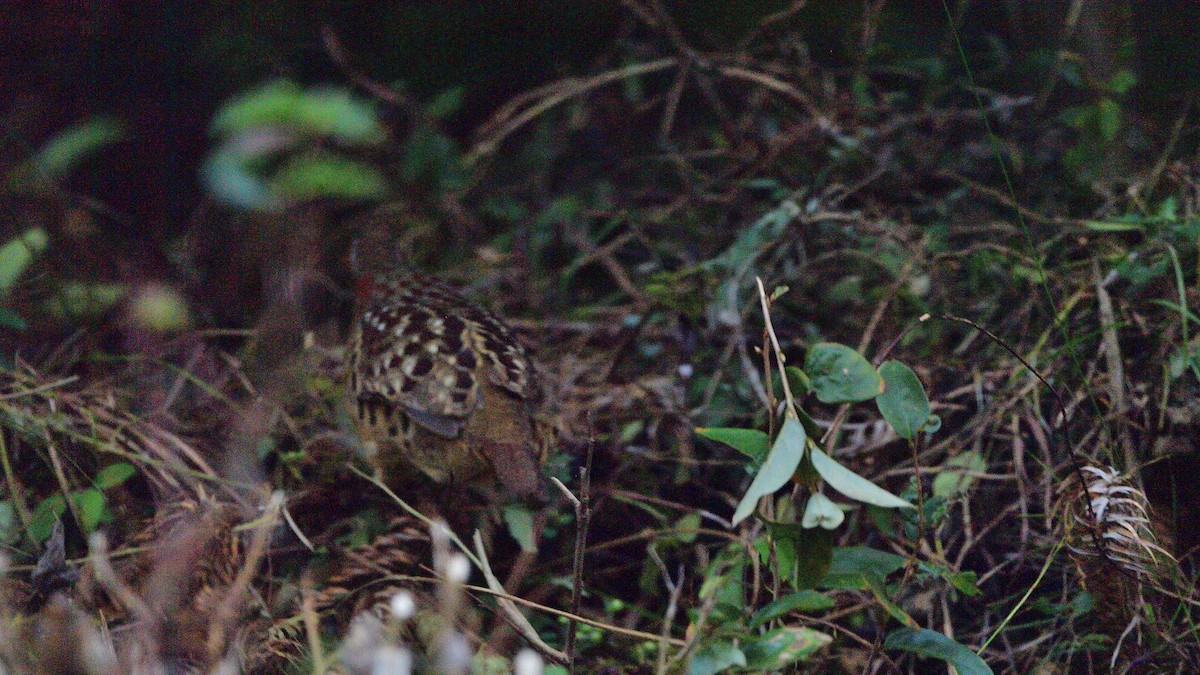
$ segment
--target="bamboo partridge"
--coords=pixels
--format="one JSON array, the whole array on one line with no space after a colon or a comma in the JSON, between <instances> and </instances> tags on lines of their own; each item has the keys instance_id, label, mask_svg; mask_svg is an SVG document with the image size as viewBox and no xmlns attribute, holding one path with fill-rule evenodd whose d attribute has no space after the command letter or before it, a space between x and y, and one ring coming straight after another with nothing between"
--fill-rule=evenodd
<instances>
[{"instance_id":1,"label":"bamboo partridge","mask_svg":"<svg viewBox=\"0 0 1200 675\"><path fill-rule=\"evenodd\" d=\"M409 271L389 270L362 273L356 285L356 308L350 348L349 396L361 436L385 480L415 467L439 483L468 486L491 495L538 501L545 495L541 467L550 446L538 417L541 396L531 357L506 324L494 314L471 303L437 280Z\"/></svg>"}]
</instances>

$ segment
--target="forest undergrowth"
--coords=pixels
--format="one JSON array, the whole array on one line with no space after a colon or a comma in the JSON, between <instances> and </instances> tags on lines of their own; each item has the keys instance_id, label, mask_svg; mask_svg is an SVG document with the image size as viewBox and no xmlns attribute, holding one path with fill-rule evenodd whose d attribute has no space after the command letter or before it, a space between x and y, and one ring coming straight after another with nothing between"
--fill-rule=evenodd
<instances>
[{"instance_id":1,"label":"forest undergrowth","mask_svg":"<svg viewBox=\"0 0 1200 675\"><path fill-rule=\"evenodd\" d=\"M1200 176L1190 104L1164 122L1130 103L1138 78L1119 66L1099 81L1070 56L1070 32L1038 71L992 42L961 46L956 25L930 54L882 49L885 15L862 11L857 61L831 65L817 61L793 26L805 3L764 19L734 49L702 47L657 0L629 0L625 31L584 74L547 83L503 103L467 137L450 128L464 94L453 88L427 101L377 80L332 27L318 35L322 56L342 74L330 87L271 79L222 104L200 174L206 194L177 236L152 253L101 236L112 210L67 187L74 166L105 151L123 131L113 119L90 119L28 152L4 152L0 404L0 537L4 544L0 657L10 673L237 672L925 673L1200 672L1200 643L1194 622L1200 426ZM441 276L475 302L503 313L540 360L559 439L546 471L557 483L543 512L510 508L489 517L483 534L428 518L443 489L420 477L384 485L366 465L344 402L351 242L367 230L387 230L415 267ZM452 500L453 509L476 517L480 506Z\"/></svg>"}]
</instances>

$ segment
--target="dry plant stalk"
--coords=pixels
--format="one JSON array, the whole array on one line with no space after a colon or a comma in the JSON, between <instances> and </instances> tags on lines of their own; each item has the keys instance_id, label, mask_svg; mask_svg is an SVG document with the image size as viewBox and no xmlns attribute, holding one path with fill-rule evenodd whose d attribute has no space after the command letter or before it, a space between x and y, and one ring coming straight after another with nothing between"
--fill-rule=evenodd
<instances>
[{"instance_id":1,"label":"dry plant stalk","mask_svg":"<svg viewBox=\"0 0 1200 675\"><path fill-rule=\"evenodd\" d=\"M1081 478L1073 476L1059 491L1056 524L1080 573L1082 585L1094 598L1098 629L1113 638L1117 645L1113 655L1113 666L1120 656L1122 639L1139 621L1145 601L1143 588L1166 589L1178 562L1160 543L1166 529L1160 526L1144 492L1130 484L1130 477L1114 469L1087 465L1080 468Z\"/></svg>"}]
</instances>

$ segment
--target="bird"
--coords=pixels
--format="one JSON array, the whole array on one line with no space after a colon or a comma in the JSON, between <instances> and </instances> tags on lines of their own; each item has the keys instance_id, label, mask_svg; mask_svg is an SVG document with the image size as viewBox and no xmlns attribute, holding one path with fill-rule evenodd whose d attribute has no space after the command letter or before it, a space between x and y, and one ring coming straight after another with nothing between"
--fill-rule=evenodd
<instances>
[{"instance_id":1,"label":"bird","mask_svg":"<svg viewBox=\"0 0 1200 675\"><path fill-rule=\"evenodd\" d=\"M348 394L353 415L364 448L385 481L409 475L414 468L438 484L466 487L494 500L514 498L531 504L545 500L545 481L542 470L551 442L549 427L541 419L543 397L533 358L507 323L496 314L465 299L445 282L392 263L356 272L354 317L349 345Z\"/></svg>"}]
</instances>

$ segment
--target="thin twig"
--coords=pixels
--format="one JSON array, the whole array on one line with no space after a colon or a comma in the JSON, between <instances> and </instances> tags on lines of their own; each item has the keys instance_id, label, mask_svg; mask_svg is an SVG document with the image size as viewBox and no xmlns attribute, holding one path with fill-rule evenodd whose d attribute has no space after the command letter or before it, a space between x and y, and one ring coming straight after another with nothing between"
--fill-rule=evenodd
<instances>
[{"instance_id":1,"label":"thin twig","mask_svg":"<svg viewBox=\"0 0 1200 675\"><path fill-rule=\"evenodd\" d=\"M587 535L591 517L590 496L591 471L594 448L594 438L589 438L588 451L584 467L580 467L580 497L576 498L561 482L554 480L574 504L577 525L575 540L572 579L571 615L579 616L582 601L584 562L586 553ZM573 618L568 622L568 631L565 650L567 655L569 672L573 673L575 666L575 655L577 627L577 620Z\"/></svg>"}]
</instances>

